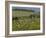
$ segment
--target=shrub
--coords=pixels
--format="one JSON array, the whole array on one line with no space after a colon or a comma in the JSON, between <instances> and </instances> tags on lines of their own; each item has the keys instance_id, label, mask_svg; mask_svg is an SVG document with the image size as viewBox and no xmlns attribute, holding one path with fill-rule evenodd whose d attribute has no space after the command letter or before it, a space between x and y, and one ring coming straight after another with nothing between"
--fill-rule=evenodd
<instances>
[{"instance_id":1,"label":"shrub","mask_svg":"<svg viewBox=\"0 0 46 38\"><path fill-rule=\"evenodd\" d=\"M12 20L18 20L18 17L13 17Z\"/></svg>"}]
</instances>

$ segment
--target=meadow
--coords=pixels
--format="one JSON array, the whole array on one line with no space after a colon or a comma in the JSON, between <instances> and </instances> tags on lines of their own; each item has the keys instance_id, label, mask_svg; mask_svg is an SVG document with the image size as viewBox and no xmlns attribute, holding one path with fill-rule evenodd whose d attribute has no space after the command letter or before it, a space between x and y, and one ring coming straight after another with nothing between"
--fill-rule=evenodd
<instances>
[{"instance_id":1,"label":"meadow","mask_svg":"<svg viewBox=\"0 0 46 38\"><path fill-rule=\"evenodd\" d=\"M12 31L19 31L32 30L40 30L40 14L35 14L34 11L28 10L12 10Z\"/></svg>"}]
</instances>

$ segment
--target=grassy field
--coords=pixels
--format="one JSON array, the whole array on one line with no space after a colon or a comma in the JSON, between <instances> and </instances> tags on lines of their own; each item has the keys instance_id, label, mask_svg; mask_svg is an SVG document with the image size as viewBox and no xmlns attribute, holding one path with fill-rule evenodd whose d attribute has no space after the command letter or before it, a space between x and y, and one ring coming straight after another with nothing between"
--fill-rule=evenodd
<instances>
[{"instance_id":1,"label":"grassy field","mask_svg":"<svg viewBox=\"0 0 46 38\"><path fill-rule=\"evenodd\" d=\"M39 15L35 14L32 14L34 13L30 11L18 10L13 10L12 17L12 31L18 31L31 30L39 30L40 28L40 19Z\"/></svg>"}]
</instances>

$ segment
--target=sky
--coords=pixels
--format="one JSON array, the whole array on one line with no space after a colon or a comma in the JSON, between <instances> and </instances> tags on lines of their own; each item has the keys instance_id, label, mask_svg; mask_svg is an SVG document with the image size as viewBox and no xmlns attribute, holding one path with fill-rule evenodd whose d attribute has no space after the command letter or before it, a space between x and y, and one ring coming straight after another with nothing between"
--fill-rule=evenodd
<instances>
[{"instance_id":1,"label":"sky","mask_svg":"<svg viewBox=\"0 0 46 38\"><path fill-rule=\"evenodd\" d=\"M23 9L30 10L34 10L36 12L40 12L40 8L30 7L13 7L13 9Z\"/></svg>"}]
</instances>

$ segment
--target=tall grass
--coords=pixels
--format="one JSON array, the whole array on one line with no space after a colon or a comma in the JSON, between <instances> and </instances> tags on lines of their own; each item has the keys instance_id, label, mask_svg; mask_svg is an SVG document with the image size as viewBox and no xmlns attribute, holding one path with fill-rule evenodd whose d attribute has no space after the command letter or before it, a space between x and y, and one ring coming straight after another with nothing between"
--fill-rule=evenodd
<instances>
[{"instance_id":1,"label":"tall grass","mask_svg":"<svg viewBox=\"0 0 46 38\"><path fill-rule=\"evenodd\" d=\"M29 16L32 15L32 12L30 11L26 11L22 10L24 11L18 10L20 11L17 10L15 11L13 11L12 15L13 13L12 17L14 18L12 21L12 30L14 31L18 31L31 30L39 30L40 28L40 16L39 18L36 14L35 17L30 18L32 17ZM33 15L34 15L35 14L33 14ZM16 17L17 17L17 18L16 19Z\"/></svg>"}]
</instances>

